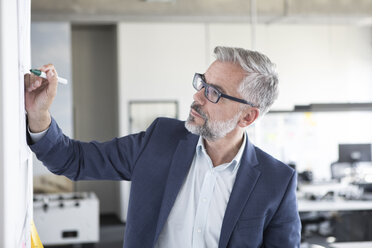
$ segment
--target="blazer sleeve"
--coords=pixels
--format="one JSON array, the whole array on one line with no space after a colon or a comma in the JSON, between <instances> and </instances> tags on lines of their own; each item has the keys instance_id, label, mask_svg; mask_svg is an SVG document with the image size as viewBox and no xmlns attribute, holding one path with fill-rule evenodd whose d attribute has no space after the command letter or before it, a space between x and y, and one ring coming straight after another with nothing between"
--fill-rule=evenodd
<instances>
[{"instance_id":1,"label":"blazer sleeve","mask_svg":"<svg viewBox=\"0 0 372 248\"><path fill-rule=\"evenodd\" d=\"M264 232L264 238L263 247L268 248L281 247L296 248L300 248L301 236L301 224L298 212L296 194L297 181L296 172L294 171L290 180L283 198L278 208L278 209L270 223Z\"/></svg>"},{"instance_id":2,"label":"blazer sleeve","mask_svg":"<svg viewBox=\"0 0 372 248\"><path fill-rule=\"evenodd\" d=\"M54 119L52 119L51 125L45 136L35 144L31 144L30 136L28 142L31 149L36 155L39 160L54 174L63 175L73 180L131 180L131 176L134 169L135 163L141 152L147 144L156 125L157 120L153 122L151 126L144 132L119 138L115 138L107 142L83 142L71 139L64 135Z\"/></svg>"}]
</instances>

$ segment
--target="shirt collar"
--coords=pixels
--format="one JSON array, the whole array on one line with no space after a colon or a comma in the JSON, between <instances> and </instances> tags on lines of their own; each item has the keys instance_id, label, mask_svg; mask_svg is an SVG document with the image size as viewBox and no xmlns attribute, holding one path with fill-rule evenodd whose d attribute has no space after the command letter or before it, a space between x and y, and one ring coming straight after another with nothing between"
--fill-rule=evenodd
<instances>
[{"instance_id":1,"label":"shirt collar","mask_svg":"<svg viewBox=\"0 0 372 248\"><path fill-rule=\"evenodd\" d=\"M241 160L247 141L247 134L245 131L242 144L239 150L233 159L228 163L222 164L218 166L213 168L213 169L217 171L221 171L227 169L231 171L233 173L237 171L240 165ZM203 154L209 158L209 156L206 151L203 140L204 140L200 135L196 148L196 152L197 156L201 156Z\"/></svg>"}]
</instances>

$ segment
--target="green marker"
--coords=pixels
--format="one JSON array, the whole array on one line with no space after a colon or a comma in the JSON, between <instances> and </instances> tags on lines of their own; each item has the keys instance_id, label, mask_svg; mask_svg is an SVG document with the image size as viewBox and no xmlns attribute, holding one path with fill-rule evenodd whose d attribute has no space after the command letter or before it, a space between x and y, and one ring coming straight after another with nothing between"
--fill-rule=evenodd
<instances>
[{"instance_id":1,"label":"green marker","mask_svg":"<svg viewBox=\"0 0 372 248\"><path fill-rule=\"evenodd\" d=\"M47 79L47 77L45 73L46 72L43 72L39 70L35 69L30 69L30 72L37 76L41 77L42 78ZM68 83L67 79L60 77L58 77L58 82L62 84L66 84L65 85Z\"/></svg>"}]
</instances>

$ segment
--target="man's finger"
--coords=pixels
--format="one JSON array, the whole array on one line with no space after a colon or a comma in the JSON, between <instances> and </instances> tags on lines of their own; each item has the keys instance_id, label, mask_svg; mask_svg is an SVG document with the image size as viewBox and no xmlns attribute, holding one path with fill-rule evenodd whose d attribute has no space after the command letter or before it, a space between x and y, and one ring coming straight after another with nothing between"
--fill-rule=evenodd
<instances>
[{"instance_id":1,"label":"man's finger","mask_svg":"<svg viewBox=\"0 0 372 248\"><path fill-rule=\"evenodd\" d=\"M33 82L32 84L33 75L29 73L25 73L27 74L24 74L24 86L25 90L29 92L33 90Z\"/></svg>"},{"instance_id":2,"label":"man's finger","mask_svg":"<svg viewBox=\"0 0 372 248\"><path fill-rule=\"evenodd\" d=\"M24 73L24 82L27 87L29 86L30 82L30 73L26 73L25 75Z\"/></svg>"},{"instance_id":3,"label":"man's finger","mask_svg":"<svg viewBox=\"0 0 372 248\"><path fill-rule=\"evenodd\" d=\"M31 74L28 73L24 75L25 90L29 92L30 92L38 88L42 85L43 82L47 82L47 80L39 77L31 73Z\"/></svg>"},{"instance_id":4,"label":"man's finger","mask_svg":"<svg viewBox=\"0 0 372 248\"><path fill-rule=\"evenodd\" d=\"M40 70L45 72L45 73L50 70L55 70L55 68L53 64L49 63L50 64L43 65L40 69Z\"/></svg>"}]
</instances>

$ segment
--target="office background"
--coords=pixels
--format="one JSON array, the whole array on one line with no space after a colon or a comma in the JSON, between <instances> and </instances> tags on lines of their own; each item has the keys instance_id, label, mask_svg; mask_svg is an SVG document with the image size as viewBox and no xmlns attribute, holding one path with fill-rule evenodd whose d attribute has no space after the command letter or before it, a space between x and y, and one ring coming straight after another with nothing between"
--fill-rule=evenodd
<instances>
[{"instance_id":1,"label":"office background","mask_svg":"<svg viewBox=\"0 0 372 248\"><path fill-rule=\"evenodd\" d=\"M299 172L312 170L314 181L331 180L330 165L338 159L338 143L372 143L370 128L372 121L372 112L358 109L351 111L346 107L333 111L293 111L296 105L372 103L372 56L371 27L372 4L367 1L277 1L148 1L66 1L62 2L34 0L32 4L31 49L31 65L35 67L54 62L60 75L69 79L68 86L59 86L58 94L51 112L67 135L82 140L105 140L130 133L129 102L134 101L178 101L178 118L186 120L194 91L191 85L193 72L204 72L213 60L212 51L216 45L234 46L257 50L267 54L277 66L280 79L280 95L269 114L247 130L255 144L287 163L295 164ZM127 182L79 182L73 184L73 189L80 192L93 191L97 194L100 204L100 214L114 214L124 223L126 218L126 207L130 186ZM34 177L50 174L34 159Z\"/></svg>"}]
</instances>

